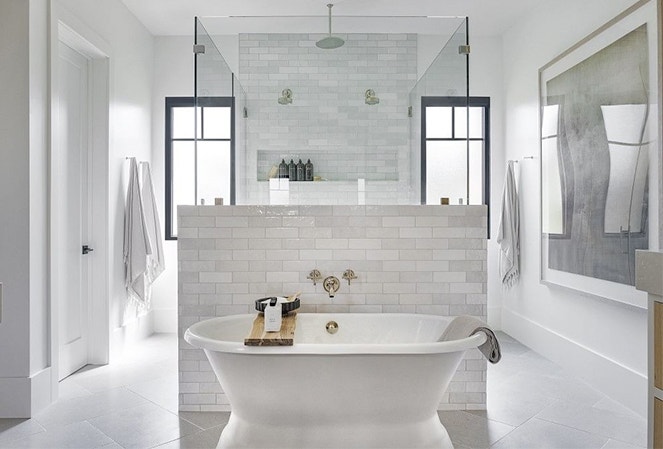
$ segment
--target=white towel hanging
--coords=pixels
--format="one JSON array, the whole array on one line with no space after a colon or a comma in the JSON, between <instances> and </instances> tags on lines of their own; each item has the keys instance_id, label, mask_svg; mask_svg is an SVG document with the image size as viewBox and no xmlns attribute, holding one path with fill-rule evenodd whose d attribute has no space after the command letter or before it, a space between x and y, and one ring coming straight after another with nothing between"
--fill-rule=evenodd
<instances>
[{"instance_id":1,"label":"white towel hanging","mask_svg":"<svg viewBox=\"0 0 663 449\"><path fill-rule=\"evenodd\" d=\"M152 250L146 225L144 209L140 191L137 161L132 157L130 161L130 170L125 209L124 232L124 245L123 252L125 268L125 285L130 296L142 304L146 304L149 298L145 278L148 256L152 255Z\"/></svg>"},{"instance_id":2,"label":"white towel hanging","mask_svg":"<svg viewBox=\"0 0 663 449\"><path fill-rule=\"evenodd\" d=\"M519 236L519 203L515 180L514 169L514 161L509 161L507 167L502 202L502 206L497 241L500 246L499 263L499 268L502 284L507 287L511 287L519 280L519 251L520 247Z\"/></svg>"},{"instance_id":3,"label":"white towel hanging","mask_svg":"<svg viewBox=\"0 0 663 449\"><path fill-rule=\"evenodd\" d=\"M148 234L152 249L152 254L148 257L146 274L149 285L165 270L165 262L160 224L156 200L154 194L154 188L151 175L150 163L146 162L140 162L142 182L141 185L141 196L145 214L145 221Z\"/></svg>"}]
</instances>

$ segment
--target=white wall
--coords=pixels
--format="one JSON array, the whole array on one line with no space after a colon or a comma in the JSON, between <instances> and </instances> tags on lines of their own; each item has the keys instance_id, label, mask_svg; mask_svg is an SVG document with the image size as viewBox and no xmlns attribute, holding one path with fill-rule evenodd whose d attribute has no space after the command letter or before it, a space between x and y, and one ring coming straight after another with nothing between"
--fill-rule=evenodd
<instances>
[{"instance_id":1,"label":"white wall","mask_svg":"<svg viewBox=\"0 0 663 449\"><path fill-rule=\"evenodd\" d=\"M50 32L49 2L45 0L11 1L0 3L0 54L6 63L0 70L0 87L3 101L0 107L0 133L3 137L0 151L0 229L0 280L3 284L3 320L0 324L0 403L0 417L28 417L51 402L49 350L49 225L48 221L49 191L49 45L57 31ZM127 307L123 278L122 244L125 185L125 156L130 154L149 161L151 156L151 120L152 37L119 0L92 2L80 0L63 0L53 4L52 10L66 13L68 24L78 33L92 35L110 49L110 119L111 123L109 160L111 165L109 198L111 279L110 290L112 316L111 329L126 327L134 318L132 309ZM122 345L126 333L120 331L115 350ZM149 325L144 333L152 332Z\"/></svg>"},{"instance_id":2,"label":"white wall","mask_svg":"<svg viewBox=\"0 0 663 449\"><path fill-rule=\"evenodd\" d=\"M66 18L72 17L74 23L68 24L90 41L100 40L105 42L110 54L110 109L109 182L109 224L110 292L111 356L120 353L124 344L129 340L150 334L152 330L151 315L140 317L135 307L128 302L124 282L123 245L124 207L128 177L128 163L125 156L135 156L137 160L151 162L151 119L153 71L153 37L119 0L112 0L101 2L91 2L84 0L58 0L58 6L66 11Z\"/></svg>"},{"instance_id":3,"label":"white wall","mask_svg":"<svg viewBox=\"0 0 663 449\"><path fill-rule=\"evenodd\" d=\"M48 87L45 69L47 65L47 45L48 3L43 0L12 0L0 3L0 59L5 62L0 70L0 97L4 99L0 105L0 207L0 280L3 284L3 308L0 326L0 395L0 417L28 416L49 402L50 397L35 393L48 386L47 305L47 192L46 188L48 109L47 97Z\"/></svg>"},{"instance_id":4,"label":"white wall","mask_svg":"<svg viewBox=\"0 0 663 449\"><path fill-rule=\"evenodd\" d=\"M152 129L152 173L162 229L165 221L165 98L175 96L192 97L194 88L193 63L194 58L192 50L193 36L159 36L154 38L154 78L152 90L152 108L153 112ZM153 284L152 306L154 313L154 332L176 332L177 328L177 241L164 241L164 248L166 269Z\"/></svg>"},{"instance_id":5,"label":"white wall","mask_svg":"<svg viewBox=\"0 0 663 449\"><path fill-rule=\"evenodd\" d=\"M520 162L521 249L521 283L503 297L502 328L523 343L584 378L596 387L644 416L646 412L647 332L647 310L627 307L608 300L592 298L539 283L539 160L525 160ZM560 0L547 3L520 20L503 36L505 103L505 159L520 159L524 156L538 155L538 69L635 2L631 0L587 0L580 2L572 0Z\"/></svg>"}]
</instances>

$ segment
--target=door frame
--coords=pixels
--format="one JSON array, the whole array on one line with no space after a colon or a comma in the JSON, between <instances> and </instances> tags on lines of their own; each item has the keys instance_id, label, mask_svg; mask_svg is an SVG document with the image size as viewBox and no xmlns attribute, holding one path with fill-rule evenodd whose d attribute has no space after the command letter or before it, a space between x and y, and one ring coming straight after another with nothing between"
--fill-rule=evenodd
<instances>
[{"instance_id":1,"label":"door frame","mask_svg":"<svg viewBox=\"0 0 663 449\"><path fill-rule=\"evenodd\" d=\"M62 148L58 148L57 124L58 110L58 46L61 41L89 59L88 117L88 140L89 194L90 244L95 250L90 259L90 284L94 293L88 299L88 321L89 325L88 362L92 364L108 364L110 348L110 320L109 243L110 238L108 217L109 201L110 64L111 60L108 44L57 2L52 2L50 52L51 117L49 214L50 218L49 242L50 276L49 282L50 300L49 321L50 327L51 397L54 401L58 397L59 347L59 284L61 276L57 262L56 242L60 234L57 206L59 180L61 176L57 169L63 158Z\"/></svg>"}]
</instances>

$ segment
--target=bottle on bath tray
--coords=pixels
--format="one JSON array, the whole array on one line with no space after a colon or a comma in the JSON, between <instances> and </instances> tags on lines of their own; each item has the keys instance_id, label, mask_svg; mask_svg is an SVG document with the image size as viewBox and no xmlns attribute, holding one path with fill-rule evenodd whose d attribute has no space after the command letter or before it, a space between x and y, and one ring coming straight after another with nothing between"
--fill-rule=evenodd
<instances>
[{"instance_id":1,"label":"bottle on bath tray","mask_svg":"<svg viewBox=\"0 0 663 449\"><path fill-rule=\"evenodd\" d=\"M277 298L273 298L270 302L265 305L264 316L264 330L267 332L279 332L281 328L282 320L282 304L278 302Z\"/></svg>"}]
</instances>

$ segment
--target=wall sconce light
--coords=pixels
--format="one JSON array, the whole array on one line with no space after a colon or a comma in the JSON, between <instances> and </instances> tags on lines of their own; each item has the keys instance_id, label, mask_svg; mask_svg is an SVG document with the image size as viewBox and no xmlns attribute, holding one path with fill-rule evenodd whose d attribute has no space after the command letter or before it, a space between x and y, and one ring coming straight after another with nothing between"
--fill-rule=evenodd
<instances>
[{"instance_id":1,"label":"wall sconce light","mask_svg":"<svg viewBox=\"0 0 663 449\"><path fill-rule=\"evenodd\" d=\"M290 89L286 88L287 89L282 90L281 95L278 99L278 103L282 105L284 105L291 104L293 100L292 97L292 92Z\"/></svg>"},{"instance_id":2,"label":"wall sconce light","mask_svg":"<svg viewBox=\"0 0 663 449\"><path fill-rule=\"evenodd\" d=\"M367 89L365 93L365 103L368 105L374 105L379 104L379 99L376 95L374 90L372 89Z\"/></svg>"}]
</instances>

